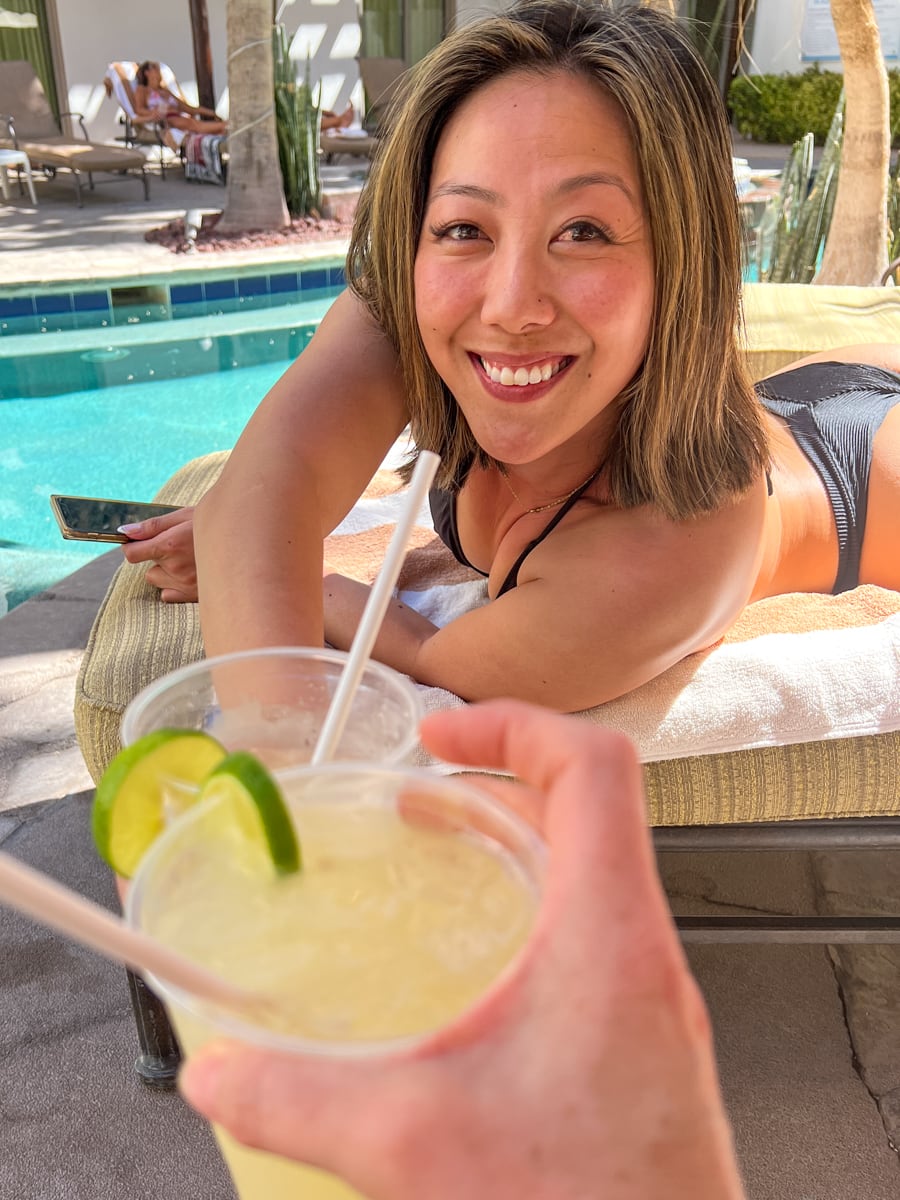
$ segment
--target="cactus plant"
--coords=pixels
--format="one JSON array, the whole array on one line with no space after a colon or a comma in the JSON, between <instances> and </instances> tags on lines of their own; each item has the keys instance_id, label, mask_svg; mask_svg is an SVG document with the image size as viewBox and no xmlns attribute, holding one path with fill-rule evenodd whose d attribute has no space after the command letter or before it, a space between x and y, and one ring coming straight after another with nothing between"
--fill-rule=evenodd
<instances>
[{"instance_id":1,"label":"cactus plant","mask_svg":"<svg viewBox=\"0 0 900 1200\"><path fill-rule=\"evenodd\" d=\"M284 26L280 24L273 29L273 50L275 73L275 111L280 163L286 203L291 216L319 216L321 204L321 186L319 166L320 106L314 97L310 77L310 63L308 55L303 82L298 81L295 64L290 55L290 47Z\"/></svg>"}]
</instances>

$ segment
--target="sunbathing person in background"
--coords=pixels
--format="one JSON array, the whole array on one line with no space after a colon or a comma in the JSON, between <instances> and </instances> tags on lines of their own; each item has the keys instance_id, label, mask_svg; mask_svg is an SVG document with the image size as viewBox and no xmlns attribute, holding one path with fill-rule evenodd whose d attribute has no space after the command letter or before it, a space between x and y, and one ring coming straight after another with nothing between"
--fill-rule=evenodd
<instances>
[{"instance_id":1,"label":"sunbathing person in background","mask_svg":"<svg viewBox=\"0 0 900 1200\"><path fill-rule=\"evenodd\" d=\"M398 602L390 610L375 648L376 657L418 680L472 700L509 694L571 712L626 693L719 639L751 600L788 592L844 590L862 582L900 588L900 347L858 346L818 355L753 387L740 350L741 234L727 119L716 88L682 24L653 9L563 0L524 0L506 12L463 26L413 69L361 198L346 269L350 290L336 300L307 349L263 401L193 520L188 511L136 531L125 558L156 563L146 576L168 600L195 596L194 552L206 652L282 643L349 645L366 598L366 587L323 568L322 539L345 518L407 422L417 447L438 452L443 465L432 500L436 529L457 557L487 576L490 602L439 627Z\"/></svg>"},{"instance_id":2,"label":"sunbathing person in background","mask_svg":"<svg viewBox=\"0 0 900 1200\"><path fill-rule=\"evenodd\" d=\"M138 68L136 76L135 101L135 114L138 120L152 120L163 126L163 138L173 151L178 148L173 138L167 135L170 128L186 132L208 134L226 134L228 129L227 122L220 120L215 111L205 107L191 105L180 96L176 95L163 85L159 63L145 60Z\"/></svg>"}]
</instances>

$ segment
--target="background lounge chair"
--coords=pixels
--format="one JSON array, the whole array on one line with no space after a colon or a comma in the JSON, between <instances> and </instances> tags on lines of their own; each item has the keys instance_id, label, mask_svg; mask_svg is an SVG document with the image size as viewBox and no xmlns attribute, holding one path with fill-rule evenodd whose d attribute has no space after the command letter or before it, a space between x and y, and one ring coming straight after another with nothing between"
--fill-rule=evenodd
<instances>
[{"instance_id":1,"label":"background lounge chair","mask_svg":"<svg viewBox=\"0 0 900 1200\"><path fill-rule=\"evenodd\" d=\"M367 107L364 125L369 132L377 133L379 122L390 104L408 68L407 64L402 58L368 57L359 56L357 60L361 79L365 90Z\"/></svg>"},{"instance_id":2,"label":"background lounge chair","mask_svg":"<svg viewBox=\"0 0 900 1200\"><path fill-rule=\"evenodd\" d=\"M374 58L358 57L357 61L366 96L366 112L362 128L338 129L323 131L320 138L321 147L327 162L331 162L334 156L344 154L371 158L377 146L378 126L400 83L402 77L408 69L406 62L398 58Z\"/></svg>"},{"instance_id":3,"label":"background lounge chair","mask_svg":"<svg viewBox=\"0 0 900 1200\"><path fill-rule=\"evenodd\" d=\"M26 61L6 62L0 79L0 148L23 150L33 165L41 168L52 178L60 168L72 172L75 182L78 207L83 205L81 183L82 176L87 175L90 189L94 188L93 174L98 171L126 175L132 171L140 173L145 199L149 200L149 185L144 156L139 150L111 146L89 141L82 114L63 112L60 117L77 117L83 137L79 138L63 133L50 107L42 85L31 64Z\"/></svg>"}]
</instances>

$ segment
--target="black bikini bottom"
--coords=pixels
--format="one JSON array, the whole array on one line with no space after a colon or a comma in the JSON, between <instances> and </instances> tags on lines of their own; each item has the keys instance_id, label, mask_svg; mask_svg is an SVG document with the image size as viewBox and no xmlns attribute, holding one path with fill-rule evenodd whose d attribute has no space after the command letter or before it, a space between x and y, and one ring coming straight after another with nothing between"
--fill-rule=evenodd
<instances>
[{"instance_id":1,"label":"black bikini bottom","mask_svg":"<svg viewBox=\"0 0 900 1200\"><path fill-rule=\"evenodd\" d=\"M900 376L890 371L864 364L825 362L809 364L762 381L755 384L761 403L770 412L784 419L796 442L820 476L833 508L839 547L838 571L832 593L847 591L858 585L861 549L865 528L869 478L874 437L889 411L900 402Z\"/></svg>"}]
</instances>

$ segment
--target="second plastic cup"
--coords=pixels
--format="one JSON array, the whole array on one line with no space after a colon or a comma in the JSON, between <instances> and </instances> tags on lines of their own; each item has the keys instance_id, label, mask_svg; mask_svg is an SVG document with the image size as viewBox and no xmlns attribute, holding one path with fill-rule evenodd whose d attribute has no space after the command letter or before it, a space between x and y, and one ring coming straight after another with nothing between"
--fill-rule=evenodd
<instances>
[{"instance_id":1,"label":"second plastic cup","mask_svg":"<svg viewBox=\"0 0 900 1200\"><path fill-rule=\"evenodd\" d=\"M147 733L163 728L202 729L220 741L228 751L249 749L273 767L288 767L309 762L348 656L344 652L304 647L279 647L239 652L203 660L162 677L144 689L129 705L122 721L121 738L126 747ZM331 757L335 761L362 761L394 764L408 761L416 744L422 708L417 691L407 678L380 663L368 662L353 698L345 728Z\"/></svg>"}]
</instances>

